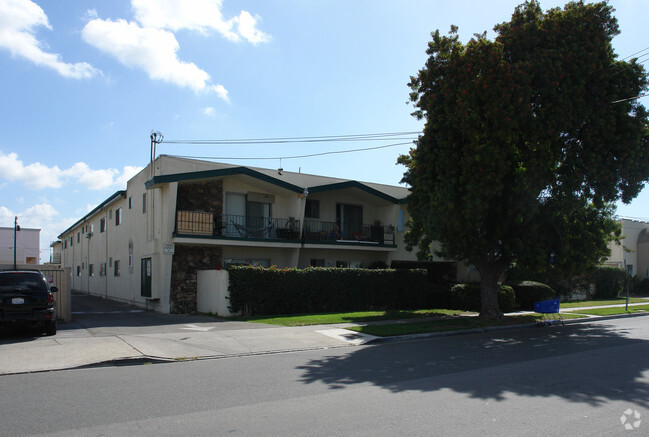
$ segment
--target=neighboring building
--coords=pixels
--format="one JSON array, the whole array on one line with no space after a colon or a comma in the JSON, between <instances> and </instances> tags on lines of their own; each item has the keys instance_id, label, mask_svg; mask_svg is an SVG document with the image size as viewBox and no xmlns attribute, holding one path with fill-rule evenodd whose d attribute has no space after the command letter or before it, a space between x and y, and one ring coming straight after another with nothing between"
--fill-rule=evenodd
<instances>
[{"instance_id":1,"label":"neighboring building","mask_svg":"<svg viewBox=\"0 0 649 437\"><path fill-rule=\"evenodd\" d=\"M13 264L14 260L14 248L16 264L24 264L35 265L40 263L40 229L31 229L21 227L19 231L16 231L16 237L17 243L14 247L14 227L0 227L0 264Z\"/></svg>"},{"instance_id":2,"label":"neighboring building","mask_svg":"<svg viewBox=\"0 0 649 437\"><path fill-rule=\"evenodd\" d=\"M637 276L641 279L649 277L649 222L626 219L621 219L623 240L621 245L614 242L610 243L611 254L605 264L625 269L632 276Z\"/></svg>"},{"instance_id":3,"label":"neighboring building","mask_svg":"<svg viewBox=\"0 0 649 437\"><path fill-rule=\"evenodd\" d=\"M217 269L234 264L304 268L310 266L366 267L375 265L412 264L416 259L414 252L407 252L403 243L404 225L408 220L405 202L408 188L281 171L178 158L162 155L129 181L126 191L118 191L60 235L63 266L72 268L72 288L94 294L141 305L154 304L156 310L186 312L196 310L196 271Z\"/></svg>"},{"instance_id":4,"label":"neighboring building","mask_svg":"<svg viewBox=\"0 0 649 437\"><path fill-rule=\"evenodd\" d=\"M52 264L61 264L62 262L62 241L58 240L53 242L50 245L50 258L49 263Z\"/></svg>"}]
</instances>

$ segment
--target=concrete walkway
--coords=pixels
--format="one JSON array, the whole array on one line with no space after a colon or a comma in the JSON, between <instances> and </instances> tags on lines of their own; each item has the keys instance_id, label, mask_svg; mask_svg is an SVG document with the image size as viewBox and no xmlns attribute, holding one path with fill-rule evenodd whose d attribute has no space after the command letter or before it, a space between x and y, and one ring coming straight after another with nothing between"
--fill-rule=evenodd
<instances>
[{"instance_id":1,"label":"concrete walkway","mask_svg":"<svg viewBox=\"0 0 649 437\"><path fill-rule=\"evenodd\" d=\"M355 324L326 325L299 327L281 327L261 324L218 320L210 317L162 314L141 310L132 306L76 293L73 297L73 322L60 323L57 335L50 337L41 336L36 333L6 330L0 334L0 375L68 369L105 363L176 361L217 358L354 346L378 340L378 338L345 329ZM389 340L393 341L422 336L405 336ZM576 312L580 309L574 308L569 312ZM453 334L447 332L436 335Z\"/></svg>"}]
</instances>

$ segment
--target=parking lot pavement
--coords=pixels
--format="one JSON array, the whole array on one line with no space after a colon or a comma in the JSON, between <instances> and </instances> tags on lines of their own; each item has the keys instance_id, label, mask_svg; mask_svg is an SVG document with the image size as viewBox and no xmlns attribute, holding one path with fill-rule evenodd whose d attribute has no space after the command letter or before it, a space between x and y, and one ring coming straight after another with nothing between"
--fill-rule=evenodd
<instances>
[{"instance_id":1,"label":"parking lot pavement","mask_svg":"<svg viewBox=\"0 0 649 437\"><path fill-rule=\"evenodd\" d=\"M301 327L289 328L253 323L230 321L205 316L164 314L143 310L134 306L73 292L72 299L72 322L60 323L56 336L47 337L33 331L19 330L0 330L0 375L66 369L100 363L133 359L179 360L223 357L347 346L354 343L343 337L322 334L322 327Z\"/></svg>"}]
</instances>

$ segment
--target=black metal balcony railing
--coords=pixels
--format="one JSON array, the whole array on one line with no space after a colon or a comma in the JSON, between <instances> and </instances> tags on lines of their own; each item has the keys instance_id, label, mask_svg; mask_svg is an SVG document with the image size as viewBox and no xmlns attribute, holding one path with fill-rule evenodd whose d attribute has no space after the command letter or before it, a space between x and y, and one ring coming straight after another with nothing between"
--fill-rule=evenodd
<instances>
[{"instance_id":1,"label":"black metal balcony railing","mask_svg":"<svg viewBox=\"0 0 649 437\"><path fill-rule=\"evenodd\" d=\"M389 226L361 224L360 223L343 225L342 229L336 222L312 220L306 219L304 229L304 240L307 241L321 242L325 241L340 242L375 243L393 245L395 240L394 237L394 226Z\"/></svg>"},{"instance_id":2,"label":"black metal balcony railing","mask_svg":"<svg viewBox=\"0 0 649 437\"><path fill-rule=\"evenodd\" d=\"M252 217L224 214L215 214L207 212L183 211L177 211L176 235L197 235L252 239L300 240L300 221L292 218Z\"/></svg>"},{"instance_id":3,"label":"black metal balcony railing","mask_svg":"<svg viewBox=\"0 0 649 437\"><path fill-rule=\"evenodd\" d=\"M395 239L394 227L390 226L359 224L346 224L342 228L335 222L306 219L303 230L300 225L300 221L292 218L255 217L192 211L177 211L175 235L209 236L245 239L286 240L312 242L353 243L361 244L366 243L384 245L394 245Z\"/></svg>"}]
</instances>

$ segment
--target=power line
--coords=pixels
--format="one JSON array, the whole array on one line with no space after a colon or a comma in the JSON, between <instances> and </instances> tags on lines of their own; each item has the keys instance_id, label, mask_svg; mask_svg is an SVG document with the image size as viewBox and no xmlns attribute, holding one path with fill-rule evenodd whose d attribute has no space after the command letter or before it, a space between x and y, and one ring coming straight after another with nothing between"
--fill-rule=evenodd
<instances>
[{"instance_id":1,"label":"power line","mask_svg":"<svg viewBox=\"0 0 649 437\"><path fill-rule=\"evenodd\" d=\"M621 59L621 61L623 61L632 57L636 55L640 54L644 52L649 51L649 47L646 47L626 57Z\"/></svg>"},{"instance_id":2,"label":"power line","mask_svg":"<svg viewBox=\"0 0 649 437\"><path fill-rule=\"evenodd\" d=\"M404 145L409 145L414 144L410 141L408 142L404 142L385 145L365 148L343 150L341 151L332 151L309 154L302 155L269 157L223 157L201 156L192 156L176 155L176 157L183 158L208 159L217 160L277 160L294 159L307 158L327 155L351 153L365 151L394 147Z\"/></svg>"},{"instance_id":3,"label":"power line","mask_svg":"<svg viewBox=\"0 0 649 437\"><path fill-rule=\"evenodd\" d=\"M649 94L645 93L646 94L641 94L637 96L623 99L617 100L610 103L613 104L629 101L649 96Z\"/></svg>"},{"instance_id":4,"label":"power line","mask_svg":"<svg viewBox=\"0 0 649 437\"><path fill-rule=\"evenodd\" d=\"M398 140L412 140L417 139L409 136L420 134L420 132L399 132L385 133L326 136L290 137L266 138L235 139L221 140L200 140L192 139L170 140L163 140L164 144L210 145L247 145L270 144L306 143L329 142L377 141Z\"/></svg>"}]
</instances>

